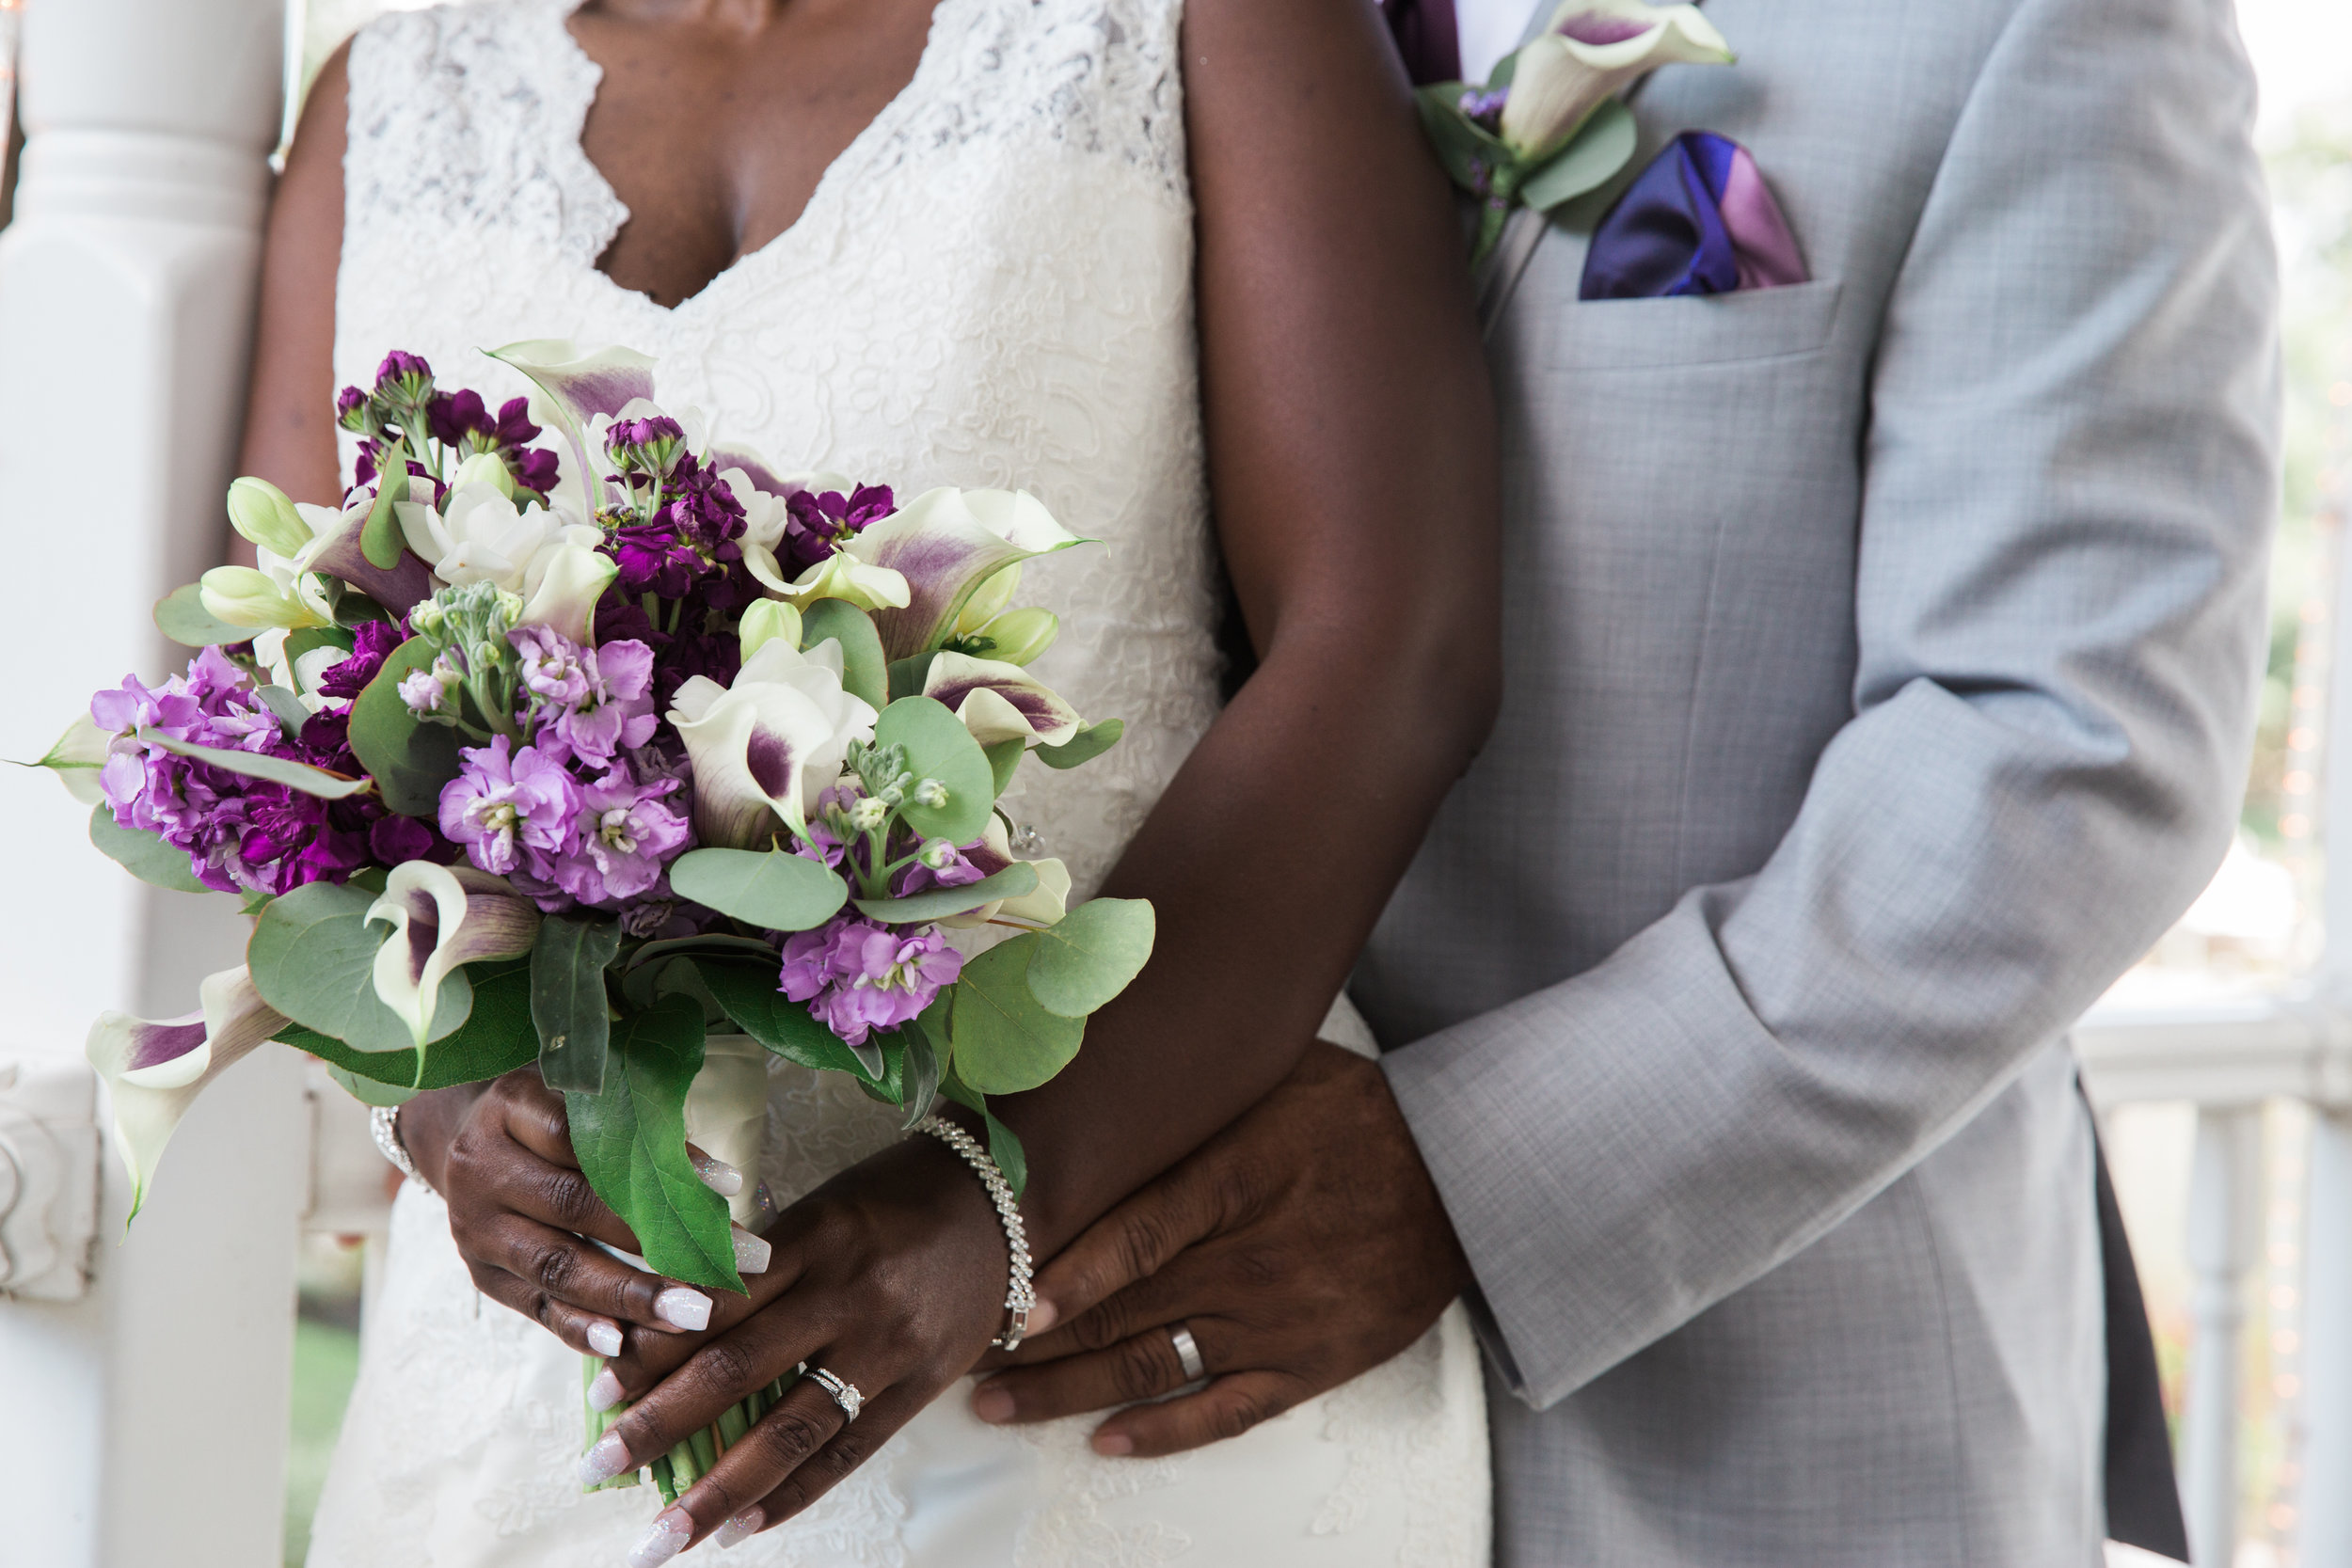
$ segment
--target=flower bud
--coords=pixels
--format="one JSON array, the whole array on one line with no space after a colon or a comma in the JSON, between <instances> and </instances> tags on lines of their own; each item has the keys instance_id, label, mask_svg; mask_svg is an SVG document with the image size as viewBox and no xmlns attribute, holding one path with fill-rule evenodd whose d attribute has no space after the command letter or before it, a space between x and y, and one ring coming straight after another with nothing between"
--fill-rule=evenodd
<instances>
[{"instance_id":1,"label":"flower bud","mask_svg":"<svg viewBox=\"0 0 2352 1568\"><path fill-rule=\"evenodd\" d=\"M855 832L867 832L877 830L886 822L890 815L890 809L885 802L876 798L868 796L861 798L850 806L847 814L850 825Z\"/></svg>"},{"instance_id":2,"label":"flower bud","mask_svg":"<svg viewBox=\"0 0 2352 1568\"><path fill-rule=\"evenodd\" d=\"M792 606L780 600L761 599L755 601L743 610L739 628L741 659L748 660L758 648L771 641L783 641L794 647L799 647L802 631L801 613Z\"/></svg>"},{"instance_id":3,"label":"flower bud","mask_svg":"<svg viewBox=\"0 0 2352 1568\"><path fill-rule=\"evenodd\" d=\"M445 623L445 613L437 599L429 598L417 604L411 610L408 617L410 628L414 634L425 636L438 635Z\"/></svg>"},{"instance_id":4,"label":"flower bud","mask_svg":"<svg viewBox=\"0 0 2352 1568\"><path fill-rule=\"evenodd\" d=\"M312 541L312 533L288 497L275 485L260 478L245 477L235 480L228 490L227 506L231 526L241 537L279 556L292 559Z\"/></svg>"},{"instance_id":5,"label":"flower bud","mask_svg":"<svg viewBox=\"0 0 2352 1568\"><path fill-rule=\"evenodd\" d=\"M955 629L958 636L969 636L980 630L988 622L1003 613L1017 588L1021 574L1020 564L1016 563L1000 570L986 579L976 589L959 615Z\"/></svg>"},{"instance_id":6,"label":"flower bud","mask_svg":"<svg viewBox=\"0 0 2352 1568\"><path fill-rule=\"evenodd\" d=\"M945 870L958 860L955 845L943 838L935 838L926 842L917 852L917 863L934 872Z\"/></svg>"},{"instance_id":7,"label":"flower bud","mask_svg":"<svg viewBox=\"0 0 2352 1568\"><path fill-rule=\"evenodd\" d=\"M527 602L518 594L509 590L500 589L495 603L497 613L508 628L519 624L523 617Z\"/></svg>"},{"instance_id":8,"label":"flower bud","mask_svg":"<svg viewBox=\"0 0 2352 1568\"><path fill-rule=\"evenodd\" d=\"M937 779L924 778L914 784L908 796L913 803L930 809L938 809L947 805L950 791Z\"/></svg>"},{"instance_id":9,"label":"flower bud","mask_svg":"<svg viewBox=\"0 0 2352 1568\"><path fill-rule=\"evenodd\" d=\"M480 452L464 460L455 469L449 483L453 492L475 484L491 486L511 500L516 492L511 472L503 457L496 452Z\"/></svg>"},{"instance_id":10,"label":"flower bud","mask_svg":"<svg viewBox=\"0 0 2352 1568\"><path fill-rule=\"evenodd\" d=\"M1046 610L1032 607L1008 611L993 618L978 633L993 644L984 657L1006 663L1025 666L1042 655L1054 642L1058 631L1058 618Z\"/></svg>"},{"instance_id":11,"label":"flower bud","mask_svg":"<svg viewBox=\"0 0 2352 1568\"><path fill-rule=\"evenodd\" d=\"M396 689L404 704L418 716L440 712L447 691L458 679L444 659L437 658L432 666L413 672L400 681Z\"/></svg>"},{"instance_id":12,"label":"flower bud","mask_svg":"<svg viewBox=\"0 0 2352 1568\"><path fill-rule=\"evenodd\" d=\"M199 598L206 612L220 621L236 626L296 628L325 625L326 621L263 572L241 566L226 566L210 569L199 580Z\"/></svg>"}]
</instances>

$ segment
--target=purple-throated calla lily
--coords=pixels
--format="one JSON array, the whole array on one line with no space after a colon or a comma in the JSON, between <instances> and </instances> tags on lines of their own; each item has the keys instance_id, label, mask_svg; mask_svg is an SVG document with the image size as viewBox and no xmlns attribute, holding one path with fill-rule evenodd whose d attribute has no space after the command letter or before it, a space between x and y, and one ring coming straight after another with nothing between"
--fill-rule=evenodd
<instances>
[{"instance_id":1,"label":"purple-throated calla lily","mask_svg":"<svg viewBox=\"0 0 2352 1568\"><path fill-rule=\"evenodd\" d=\"M807 490L848 492L855 487L850 480L828 473L778 476L755 455L737 450L714 451L708 461L745 510L747 527L739 543L747 571L769 592L801 609L820 598L840 598L863 610L903 606L909 601L906 583L895 571L879 568L844 554L836 554L787 581L776 552L786 534L788 499Z\"/></svg>"},{"instance_id":2,"label":"purple-throated calla lily","mask_svg":"<svg viewBox=\"0 0 2352 1568\"><path fill-rule=\"evenodd\" d=\"M1009 899L993 901L968 912L940 921L943 926L957 927L981 927L1001 916L1046 927L1057 923L1065 915L1072 881L1065 863L1057 858L1026 862L1038 875L1038 885L1031 893ZM993 874L1014 862L1002 816L992 813L980 847L966 850L965 858L983 874Z\"/></svg>"},{"instance_id":3,"label":"purple-throated calla lily","mask_svg":"<svg viewBox=\"0 0 2352 1568\"><path fill-rule=\"evenodd\" d=\"M936 648L950 637L966 604L989 578L1008 565L1087 541L1063 530L1042 504L1027 493L941 487L923 493L898 512L865 530L841 552L867 564L893 570L904 578L910 595L904 606L878 609L874 617L887 657L896 660Z\"/></svg>"},{"instance_id":4,"label":"purple-throated calla lily","mask_svg":"<svg viewBox=\"0 0 2352 1568\"><path fill-rule=\"evenodd\" d=\"M1500 122L1501 138L1528 165L1539 163L1567 144L1597 107L1627 84L1657 67L1672 63L1730 63L1734 56L1722 34L1690 3L1654 8L1641 0L1564 0L1543 34L1518 49Z\"/></svg>"},{"instance_id":5,"label":"purple-throated calla lily","mask_svg":"<svg viewBox=\"0 0 2352 1568\"><path fill-rule=\"evenodd\" d=\"M87 1038L86 1057L108 1085L117 1149L134 1181L133 1216L143 1202L145 1189L176 1126L204 1086L227 1068L288 1026L288 1020L263 1004L244 966L209 976L199 988L200 1010L175 1021L144 1021L112 1010L101 1014Z\"/></svg>"},{"instance_id":6,"label":"purple-throated calla lily","mask_svg":"<svg viewBox=\"0 0 2352 1568\"><path fill-rule=\"evenodd\" d=\"M488 352L489 356L512 366L531 380L542 395L532 400L531 418L561 428L571 448L580 481L593 505L600 506L615 499L605 482L601 451L592 453L588 438L588 422L597 415L618 416L633 399L652 400L654 393L653 359L618 345L586 353L566 340L535 340L515 342Z\"/></svg>"},{"instance_id":7,"label":"purple-throated calla lily","mask_svg":"<svg viewBox=\"0 0 2352 1568\"><path fill-rule=\"evenodd\" d=\"M668 716L688 748L695 787L694 820L699 842L707 847L753 847L769 841L778 816L799 835L823 790L838 781L851 741L871 742L877 711L842 689L842 646L832 639L805 654L781 639L761 644L744 662L731 686L723 689L706 676L691 677L679 688Z\"/></svg>"},{"instance_id":8,"label":"purple-throated calla lily","mask_svg":"<svg viewBox=\"0 0 2352 1568\"><path fill-rule=\"evenodd\" d=\"M942 651L932 658L922 692L952 709L983 746L1009 740L1060 745L1078 730L1082 720L1066 702L1015 664Z\"/></svg>"},{"instance_id":9,"label":"purple-throated calla lily","mask_svg":"<svg viewBox=\"0 0 2352 1568\"><path fill-rule=\"evenodd\" d=\"M377 954L373 970L373 988L379 999L408 1027L420 1052L426 1046L443 981L453 969L475 960L520 956L531 951L542 917L536 906L501 879L468 865L445 866L421 860L405 863L389 872L384 893L368 911L367 921L389 923L392 931Z\"/></svg>"}]
</instances>

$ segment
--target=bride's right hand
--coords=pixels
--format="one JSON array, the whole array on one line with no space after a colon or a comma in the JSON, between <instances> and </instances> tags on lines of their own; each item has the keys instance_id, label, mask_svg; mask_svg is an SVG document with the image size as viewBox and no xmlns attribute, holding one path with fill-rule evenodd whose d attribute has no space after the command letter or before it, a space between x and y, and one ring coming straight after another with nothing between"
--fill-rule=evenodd
<instances>
[{"instance_id":1,"label":"bride's right hand","mask_svg":"<svg viewBox=\"0 0 2352 1568\"><path fill-rule=\"evenodd\" d=\"M712 1298L699 1291L629 1266L580 1240L584 1237L633 1254L641 1249L629 1227L591 1189L571 1148L564 1101L544 1085L534 1064L484 1085L423 1093L402 1106L396 1128L421 1176L447 1203L453 1238L478 1289L501 1304L538 1322L577 1351L609 1357L621 1353L625 1324L672 1334L706 1329L711 1322ZM715 1185L742 1177L710 1163L705 1178Z\"/></svg>"}]
</instances>

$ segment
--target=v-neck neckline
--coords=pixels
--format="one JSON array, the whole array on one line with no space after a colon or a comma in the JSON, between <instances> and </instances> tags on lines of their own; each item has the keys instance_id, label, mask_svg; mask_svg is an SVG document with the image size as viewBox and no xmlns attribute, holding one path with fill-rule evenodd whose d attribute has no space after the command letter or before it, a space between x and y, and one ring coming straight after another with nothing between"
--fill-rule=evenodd
<instances>
[{"instance_id":1,"label":"v-neck neckline","mask_svg":"<svg viewBox=\"0 0 2352 1568\"><path fill-rule=\"evenodd\" d=\"M827 166L794 220L760 245L740 254L675 306L663 306L646 292L619 283L598 264L630 217L630 209L585 150L585 129L604 80L604 67L586 51L568 24L586 0L558 0L548 11L558 38L555 46L575 61L585 87L575 119L548 119L557 153L575 163L581 188L596 193L603 221L586 258L589 269L610 290L668 319L681 316L722 291L738 275L796 245L826 204L841 200L839 190L874 162L876 151L914 111L918 92L935 72L945 19L967 0L936 0L914 71L906 83Z\"/></svg>"}]
</instances>

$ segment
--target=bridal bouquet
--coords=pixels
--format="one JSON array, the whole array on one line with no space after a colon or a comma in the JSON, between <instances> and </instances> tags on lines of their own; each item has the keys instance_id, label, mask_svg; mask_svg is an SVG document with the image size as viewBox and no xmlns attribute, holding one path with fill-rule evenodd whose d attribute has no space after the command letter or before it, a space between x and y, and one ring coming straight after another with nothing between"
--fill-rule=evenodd
<instances>
[{"instance_id":1,"label":"bridal bouquet","mask_svg":"<svg viewBox=\"0 0 2352 1568\"><path fill-rule=\"evenodd\" d=\"M1061 863L1016 858L1030 839L996 804L1025 754L1067 769L1114 745L1120 722L1088 723L1025 669L1055 638L1055 616L1012 605L1021 562L1080 543L1026 493L933 489L900 506L890 489L816 475L787 478L654 406L650 359L536 341L495 351L539 389L492 413L475 392L442 390L421 358L391 354L372 388L345 388L338 413L361 442L360 483L341 510L295 503L254 478L230 487L229 514L261 564L215 569L157 605L161 629L199 651L182 676L103 691L44 762L91 803L95 846L151 884L241 894L253 925L245 965L204 982L199 1011L165 1022L103 1014L88 1039L138 1197L193 1098L235 1059L272 1038L311 1053L372 1105L532 1064L564 1099L583 1175L636 1234L650 1270L703 1287L741 1291L729 1203L700 1180L688 1149L690 1118L709 1153L748 1167L765 1117L763 1053L852 1078L914 1126L944 1095L982 1116L991 1150L1018 1192L1025 1163L985 1098L1038 1086L1073 1057L1088 1020L1140 971L1154 939L1149 903L1100 898L1071 908ZM538 445L537 420L558 427L570 465Z\"/></svg>"}]
</instances>

